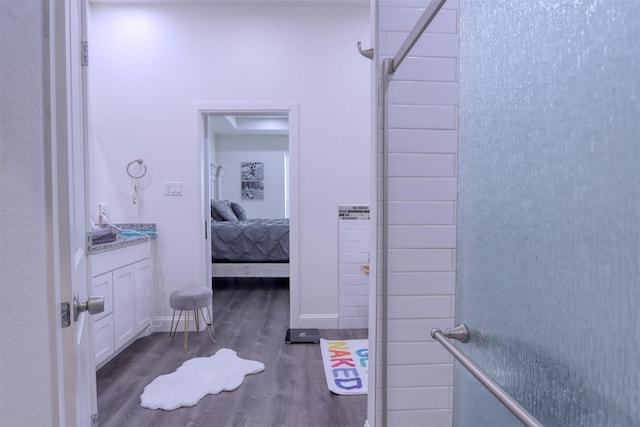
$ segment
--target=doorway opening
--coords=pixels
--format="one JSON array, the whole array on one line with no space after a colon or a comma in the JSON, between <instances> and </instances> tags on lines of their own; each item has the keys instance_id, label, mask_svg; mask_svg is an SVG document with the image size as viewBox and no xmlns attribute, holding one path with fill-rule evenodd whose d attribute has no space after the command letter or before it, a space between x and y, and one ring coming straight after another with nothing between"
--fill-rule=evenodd
<instances>
[{"instance_id":1,"label":"doorway opening","mask_svg":"<svg viewBox=\"0 0 640 427\"><path fill-rule=\"evenodd\" d=\"M221 278L288 278L290 294L290 321L299 314L298 251L298 170L297 105L247 106L233 108L209 105L197 109L200 122L202 147L202 215L207 228L204 239L206 259L204 273L207 281L213 283ZM245 227L254 227L258 222L263 227L268 227L270 236L264 240L236 240L238 247L231 247L225 233L245 234ZM234 222L232 231L224 213L221 218L219 211L231 207L236 217L230 219L247 220Z\"/></svg>"}]
</instances>

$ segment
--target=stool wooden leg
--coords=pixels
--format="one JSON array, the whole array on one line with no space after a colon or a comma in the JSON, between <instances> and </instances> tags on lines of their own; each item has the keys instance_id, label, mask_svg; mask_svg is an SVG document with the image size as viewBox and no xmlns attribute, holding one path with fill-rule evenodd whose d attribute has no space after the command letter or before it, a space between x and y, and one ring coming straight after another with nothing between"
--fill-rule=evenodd
<instances>
[{"instance_id":1,"label":"stool wooden leg","mask_svg":"<svg viewBox=\"0 0 640 427\"><path fill-rule=\"evenodd\" d=\"M188 331L189 315L189 311L187 310L185 311L184 330L184 350L186 351L188 347Z\"/></svg>"},{"instance_id":2,"label":"stool wooden leg","mask_svg":"<svg viewBox=\"0 0 640 427\"><path fill-rule=\"evenodd\" d=\"M198 310L194 310L194 314L196 327L196 331L199 332L199 319Z\"/></svg>"},{"instance_id":3,"label":"stool wooden leg","mask_svg":"<svg viewBox=\"0 0 640 427\"><path fill-rule=\"evenodd\" d=\"M175 314L176 310L174 309L172 317L172 321L170 329L170 333L169 337L170 341L172 341L177 331L182 312L183 311L179 311L179 315L176 323L175 324L175 330L174 328L174 324Z\"/></svg>"},{"instance_id":4,"label":"stool wooden leg","mask_svg":"<svg viewBox=\"0 0 640 427\"><path fill-rule=\"evenodd\" d=\"M201 309L200 309L203 320L205 320L205 328L206 328L208 332L210 337L214 343L216 342L212 316L208 306L207 307L207 311L209 318L209 323L206 322L205 316Z\"/></svg>"}]
</instances>

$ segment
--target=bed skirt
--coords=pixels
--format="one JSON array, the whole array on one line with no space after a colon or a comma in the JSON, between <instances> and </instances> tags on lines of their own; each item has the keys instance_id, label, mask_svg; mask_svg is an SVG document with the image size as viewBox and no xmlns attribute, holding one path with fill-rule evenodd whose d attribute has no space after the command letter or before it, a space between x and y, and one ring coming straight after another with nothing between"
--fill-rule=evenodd
<instances>
[{"instance_id":1,"label":"bed skirt","mask_svg":"<svg viewBox=\"0 0 640 427\"><path fill-rule=\"evenodd\" d=\"M217 262L212 264L212 277L271 277L276 278L289 277L290 273L289 267L289 263L221 263Z\"/></svg>"}]
</instances>

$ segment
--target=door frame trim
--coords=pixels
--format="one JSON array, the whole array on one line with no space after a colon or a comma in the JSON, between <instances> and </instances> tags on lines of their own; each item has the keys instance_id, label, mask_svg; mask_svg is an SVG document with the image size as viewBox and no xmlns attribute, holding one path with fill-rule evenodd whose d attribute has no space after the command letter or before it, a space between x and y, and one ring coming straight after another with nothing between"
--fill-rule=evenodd
<instances>
[{"instance_id":1,"label":"door frame trim","mask_svg":"<svg viewBox=\"0 0 640 427\"><path fill-rule=\"evenodd\" d=\"M256 114L287 113L289 117L289 208L290 270L289 282L290 298L290 325L297 325L300 321L300 291L299 268L299 239L300 235L299 226L300 222L299 195L299 104L295 102L212 102L194 102L198 140L201 155L200 162L202 170L202 181L208 180L209 162L207 141L205 135L206 119L208 115L235 114ZM201 223L203 224L210 219L209 195L207 191L208 183L201 182ZM211 248L208 239L205 239L203 233L203 250L206 255L204 273L204 283L211 282Z\"/></svg>"}]
</instances>

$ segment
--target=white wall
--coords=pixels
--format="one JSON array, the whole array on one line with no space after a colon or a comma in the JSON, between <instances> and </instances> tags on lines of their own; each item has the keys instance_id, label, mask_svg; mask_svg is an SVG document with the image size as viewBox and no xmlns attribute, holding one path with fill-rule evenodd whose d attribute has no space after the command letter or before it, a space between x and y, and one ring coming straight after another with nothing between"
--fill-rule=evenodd
<instances>
[{"instance_id":1,"label":"white wall","mask_svg":"<svg viewBox=\"0 0 640 427\"><path fill-rule=\"evenodd\" d=\"M58 422L56 383L55 346L55 319L52 277L48 274L47 265L50 235L47 231L45 178L50 168L46 161L47 140L46 89L43 78L48 72L48 64L44 55L47 39L43 36L47 19L42 2L0 1L0 128L1 134L0 157L0 325L0 426L36 426L53 425Z\"/></svg>"},{"instance_id":2,"label":"white wall","mask_svg":"<svg viewBox=\"0 0 640 427\"><path fill-rule=\"evenodd\" d=\"M201 283L205 260L202 250L200 154L201 150L194 102L283 102L299 104L300 293L299 316L291 327L337 327L338 300L337 223L334 212L341 201L368 205L370 178L370 61L357 54L356 41L369 39L369 11L362 7L280 7L149 4L134 6L92 3L90 33L90 137L92 161L91 208L95 215L98 202L109 202L112 221L157 221L159 234L157 250L165 299L173 289ZM148 175L142 184L138 205L131 204L132 185L124 170L127 163L141 157L148 166ZM164 197L163 181L183 181L183 197Z\"/></svg>"},{"instance_id":3,"label":"white wall","mask_svg":"<svg viewBox=\"0 0 640 427\"><path fill-rule=\"evenodd\" d=\"M215 157L219 165L224 165L226 169L222 178L222 198L239 203L246 211L249 218L285 218L284 199L284 155L288 150L288 136L264 135L247 135L241 136L217 135L215 146ZM241 199L241 175L240 170L242 162L262 162L264 167L264 200Z\"/></svg>"},{"instance_id":4,"label":"white wall","mask_svg":"<svg viewBox=\"0 0 640 427\"><path fill-rule=\"evenodd\" d=\"M377 413L376 424L380 426L385 415L389 426L432 426L443 427L452 425L453 391L453 365L451 356L436 342L430 338L430 329L453 326L454 316L456 236L457 160L458 53L459 49L458 0L449 0L393 77L388 93L389 111L389 152L388 277L387 414ZM420 16L426 2L413 0L380 0L379 19L379 61L395 54ZM378 389L378 397L384 393Z\"/></svg>"}]
</instances>

